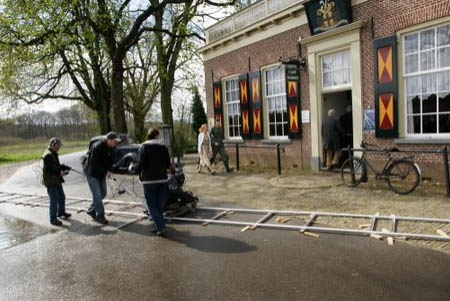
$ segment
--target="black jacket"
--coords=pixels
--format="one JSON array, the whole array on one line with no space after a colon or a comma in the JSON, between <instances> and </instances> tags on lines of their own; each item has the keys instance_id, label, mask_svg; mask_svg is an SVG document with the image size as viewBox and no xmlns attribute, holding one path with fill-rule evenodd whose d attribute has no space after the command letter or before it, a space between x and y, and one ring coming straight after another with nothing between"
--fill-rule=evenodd
<instances>
[{"instance_id":1,"label":"black jacket","mask_svg":"<svg viewBox=\"0 0 450 301\"><path fill-rule=\"evenodd\" d=\"M224 141L223 143L224 138L223 135L223 131L221 127L214 126L211 130L210 132L211 142L212 147L223 147L224 145Z\"/></svg>"},{"instance_id":2,"label":"black jacket","mask_svg":"<svg viewBox=\"0 0 450 301\"><path fill-rule=\"evenodd\" d=\"M115 149L107 146L106 140L102 140L97 142L93 145L89 155L87 171L87 175L101 180L106 177L107 172L112 170L114 157L115 153Z\"/></svg>"},{"instance_id":3,"label":"black jacket","mask_svg":"<svg viewBox=\"0 0 450 301\"><path fill-rule=\"evenodd\" d=\"M58 154L50 149L47 149L43 155L43 184L47 187L55 186L64 183L64 180L60 172L70 169L70 168L60 163Z\"/></svg>"},{"instance_id":4,"label":"black jacket","mask_svg":"<svg viewBox=\"0 0 450 301\"><path fill-rule=\"evenodd\" d=\"M322 133L323 143L324 149L329 150L337 150L342 148L342 137L344 133L344 131L341 126L339 121L337 119L333 118L328 118L322 125Z\"/></svg>"},{"instance_id":5,"label":"black jacket","mask_svg":"<svg viewBox=\"0 0 450 301\"><path fill-rule=\"evenodd\" d=\"M171 163L169 153L167 147L157 140L150 140L142 144L139 150L138 161L135 167L136 172L139 174L140 181L144 184L151 184L155 183L164 182L168 180L167 174L167 170L171 167Z\"/></svg>"}]
</instances>

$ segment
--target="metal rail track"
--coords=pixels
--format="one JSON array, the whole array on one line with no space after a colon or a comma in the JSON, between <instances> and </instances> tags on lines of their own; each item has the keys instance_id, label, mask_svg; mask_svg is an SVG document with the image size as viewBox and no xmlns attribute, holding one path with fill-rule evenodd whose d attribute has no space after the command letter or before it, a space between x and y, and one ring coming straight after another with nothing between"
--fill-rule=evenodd
<instances>
[{"instance_id":1,"label":"metal rail track","mask_svg":"<svg viewBox=\"0 0 450 301\"><path fill-rule=\"evenodd\" d=\"M396 216L392 215L336 213L330 212L300 211L274 210L267 210L236 208L206 207L198 207L194 210L199 213L206 212L213 214L213 218L209 218L182 216L164 216L168 222L175 222L196 223L205 226L210 224L236 226L247 227L252 230L257 228L287 230L305 232L313 232L348 235L368 236L375 235L384 238L394 237L399 238L422 240L432 240L437 241L450 242L450 236L444 234L438 235L422 233L417 233L397 232L398 222L407 222L430 223L442 226L450 226L450 219ZM6 192L0 192L0 203L6 203L34 207L48 207L47 195L40 195ZM105 214L133 218L133 220L117 227L118 230L148 218L147 214L125 211L130 208L144 207L143 202L138 202L114 200L104 200L104 204L106 204L126 206L124 211L114 210L105 210ZM370 226L365 230L360 229L327 227L320 225L314 225L315 221L321 217L366 219ZM72 205L86 202L91 202L92 200L88 198L72 197L66 197L66 210L73 211L79 213L88 211L86 207L76 207ZM275 216L280 216L303 217L306 222L299 224L287 224L269 223ZM256 222L252 222L237 220L227 220L221 219L231 213L251 214L257 217L261 216ZM390 229L382 231L375 230L379 221L390 221Z\"/></svg>"}]
</instances>

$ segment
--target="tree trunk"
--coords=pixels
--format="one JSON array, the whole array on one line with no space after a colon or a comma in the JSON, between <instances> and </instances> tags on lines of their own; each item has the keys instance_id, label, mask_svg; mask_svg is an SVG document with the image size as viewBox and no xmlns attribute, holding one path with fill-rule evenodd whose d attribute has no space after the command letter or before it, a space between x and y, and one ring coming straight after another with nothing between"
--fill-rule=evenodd
<instances>
[{"instance_id":1,"label":"tree trunk","mask_svg":"<svg viewBox=\"0 0 450 301\"><path fill-rule=\"evenodd\" d=\"M172 126L172 130L173 128L172 103L171 99L172 95L172 85L171 85L166 81L162 80L161 85L161 104L162 120L163 124L167 124Z\"/></svg>"},{"instance_id":2,"label":"tree trunk","mask_svg":"<svg viewBox=\"0 0 450 301\"><path fill-rule=\"evenodd\" d=\"M127 127L125 113L123 97L124 97L124 91L123 87L124 83L124 74L123 60L119 58L113 61L112 71L111 90L111 99L113 115L114 123L114 130L120 133L127 133Z\"/></svg>"},{"instance_id":3,"label":"tree trunk","mask_svg":"<svg viewBox=\"0 0 450 301\"><path fill-rule=\"evenodd\" d=\"M135 135L136 139L140 142L142 142L146 140L145 125L145 116L143 116L143 114L136 112L134 113L133 114L134 125Z\"/></svg>"}]
</instances>

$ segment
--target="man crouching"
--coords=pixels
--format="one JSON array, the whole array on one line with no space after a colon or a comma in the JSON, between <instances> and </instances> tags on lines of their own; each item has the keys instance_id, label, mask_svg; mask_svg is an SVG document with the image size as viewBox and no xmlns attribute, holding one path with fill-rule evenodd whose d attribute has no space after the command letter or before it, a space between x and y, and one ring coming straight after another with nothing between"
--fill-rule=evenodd
<instances>
[{"instance_id":1,"label":"man crouching","mask_svg":"<svg viewBox=\"0 0 450 301\"><path fill-rule=\"evenodd\" d=\"M71 169L70 167L60 163L58 153L58 152L63 143L57 138L50 139L48 148L43 155L43 183L46 187L50 202L49 210L50 216L50 224L61 227L62 223L57 217L61 217L67 219L72 215L65 211L65 194L62 185L64 182L63 176Z\"/></svg>"}]
</instances>

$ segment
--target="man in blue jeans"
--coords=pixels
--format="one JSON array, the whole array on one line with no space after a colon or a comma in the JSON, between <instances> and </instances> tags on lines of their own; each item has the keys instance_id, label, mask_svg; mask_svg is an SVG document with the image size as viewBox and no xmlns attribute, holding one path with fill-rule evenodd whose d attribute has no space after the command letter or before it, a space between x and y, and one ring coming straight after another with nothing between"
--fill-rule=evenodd
<instances>
[{"instance_id":1,"label":"man in blue jeans","mask_svg":"<svg viewBox=\"0 0 450 301\"><path fill-rule=\"evenodd\" d=\"M72 215L65 211L65 196L62 184L64 182L63 175L67 174L71 168L63 164L60 164L58 152L63 143L57 138L50 139L48 148L43 155L43 183L46 187L50 202L49 210L50 218L50 224L57 226L61 226L63 223L56 217L67 219Z\"/></svg>"},{"instance_id":2,"label":"man in blue jeans","mask_svg":"<svg viewBox=\"0 0 450 301\"><path fill-rule=\"evenodd\" d=\"M168 182L167 171L172 168L170 156L167 148L159 138L159 131L156 129L150 129L148 133L148 140L142 144L139 150L138 162L136 166L132 166L139 175L139 179L143 185L144 193L150 214L156 228L152 232L159 236L165 236L166 230L163 214L164 210L164 205L167 199L168 193Z\"/></svg>"},{"instance_id":3,"label":"man in blue jeans","mask_svg":"<svg viewBox=\"0 0 450 301\"><path fill-rule=\"evenodd\" d=\"M105 136L105 139L99 141L94 144L89 152L89 155L87 159L87 167L86 169L87 181L92 194L93 201L87 213L89 215L96 221L102 224L107 224L108 222L105 217L103 201L107 194L106 177L112 177L112 170L116 144L120 141L117 134L112 131Z\"/></svg>"}]
</instances>

